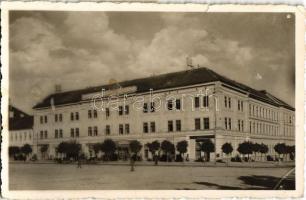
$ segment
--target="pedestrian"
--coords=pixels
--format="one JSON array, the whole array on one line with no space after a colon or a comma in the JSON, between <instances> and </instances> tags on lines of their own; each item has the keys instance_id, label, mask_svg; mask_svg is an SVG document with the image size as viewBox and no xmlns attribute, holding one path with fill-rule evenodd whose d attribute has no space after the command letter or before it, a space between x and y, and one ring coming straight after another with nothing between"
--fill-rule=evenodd
<instances>
[{"instance_id":1,"label":"pedestrian","mask_svg":"<svg viewBox=\"0 0 306 200\"><path fill-rule=\"evenodd\" d=\"M130 159L131 171L134 171L135 170L134 167L136 159L136 154L133 154Z\"/></svg>"},{"instance_id":2,"label":"pedestrian","mask_svg":"<svg viewBox=\"0 0 306 200\"><path fill-rule=\"evenodd\" d=\"M78 158L77 163L77 168L82 168L81 165L81 160L82 159Z\"/></svg>"}]
</instances>

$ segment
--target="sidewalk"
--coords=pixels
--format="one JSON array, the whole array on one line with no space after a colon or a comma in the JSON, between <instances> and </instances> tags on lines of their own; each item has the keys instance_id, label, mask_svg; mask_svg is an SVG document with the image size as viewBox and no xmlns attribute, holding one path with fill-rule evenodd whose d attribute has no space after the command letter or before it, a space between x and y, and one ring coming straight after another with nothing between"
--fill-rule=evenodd
<instances>
[{"instance_id":1,"label":"sidewalk","mask_svg":"<svg viewBox=\"0 0 306 200\"><path fill-rule=\"evenodd\" d=\"M250 168L285 168L294 167L296 163L292 162L280 162L282 163L274 162L229 162L228 166L227 163L201 162L196 162L190 161L188 162L158 162L158 166L166 166L187 167L229 167ZM44 161L34 161L36 162L29 161L25 162L21 161L11 161L8 163L13 164L49 164L70 165L76 165L76 162L59 164L54 161L50 160L51 161L48 160ZM99 162L90 163L86 163L84 162L81 164L86 165L114 165L112 166L121 165L130 165L130 161L107 161L109 162L97 161ZM154 166L154 162L144 161L139 161L134 164L137 166Z\"/></svg>"}]
</instances>

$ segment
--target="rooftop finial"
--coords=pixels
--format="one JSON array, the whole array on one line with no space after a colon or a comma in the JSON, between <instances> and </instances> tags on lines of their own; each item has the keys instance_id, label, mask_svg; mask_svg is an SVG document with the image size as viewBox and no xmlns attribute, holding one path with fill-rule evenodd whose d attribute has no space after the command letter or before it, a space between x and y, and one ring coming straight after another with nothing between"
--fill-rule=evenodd
<instances>
[{"instance_id":1,"label":"rooftop finial","mask_svg":"<svg viewBox=\"0 0 306 200\"><path fill-rule=\"evenodd\" d=\"M192 57L191 59L188 55L186 58L186 60L187 68L190 69L188 68L193 69L194 67L192 61Z\"/></svg>"}]
</instances>

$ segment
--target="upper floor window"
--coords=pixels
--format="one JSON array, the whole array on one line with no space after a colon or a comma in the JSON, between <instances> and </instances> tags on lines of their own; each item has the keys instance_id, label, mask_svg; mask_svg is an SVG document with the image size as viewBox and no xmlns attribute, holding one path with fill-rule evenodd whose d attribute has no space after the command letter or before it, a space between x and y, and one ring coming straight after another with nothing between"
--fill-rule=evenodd
<instances>
[{"instance_id":1,"label":"upper floor window","mask_svg":"<svg viewBox=\"0 0 306 200\"><path fill-rule=\"evenodd\" d=\"M79 113L77 111L75 114L75 119L78 120L79 120Z\"/></svg>"},{"instance_id":2,"label":"upper floor window","mask_svg":"<svg viewBox=\"0 0 306 200\"><path fill-rule=\"evenodd\" d=\"M209 125L209 118L205 118L203 119L204 123L204 129L209 129L210 128Z\"/></svg>"},{"instance_id":3,"label":"upper floor window","mask_svg":"<svg viewBox=\"0 0 306 200\"><path fill-rule=\"evenodd\" d=\"M109 117L110 116L110 112L109 108L106 108L105 112L106 110L106 117Z\"/></svg>"},{"instance_id":4,"label":"upper floor window","mask_svg":"<svg viewBox=\"0 0 306 200\"><path fill-rule=\"evenodd\" d=\"M43 120L44 120L42 115L41 117L40 115L40 123L43 124Z\"/></svg>"},{"instance_id":5,"label":"upper floor window","mask_svg":"<svg viewBox=\"0 0 306 200\"><path fill-rule=\"evenodd\" d=\"M63 138L63 130L61 128L59 131L59 138Z\"/></svg>"},{"instance_id":6,"label":"upper floor window","mask_svg":"<svg viewBox=\"0 0 306 200\"><path fill-rule=\"evenodd\" d=\"M58 138L58 131L59 130L55 129L55 136L53 137Z\"/></svg>"},{"instance_id":7,"label":"upper floor window","mask_svg":"<svg viewBox=\"0 0 306 200\"><path fill-rule=\"evenodd\" d=\"M75 131L76 137L79 137L79 128L76 128Z\"/></svg>"},{"instance_id":8,"label":"upper floor window","mask_svg":"<svg viewBox=\"0 0 306 200\"><path fill-rule=\"evenodd\" d=\"M74 113L70 113L70 118L72 122L74 119Z\"/></svg>"},{"instance_id":9,"label":"upper floor window","mask_svg":"<svg viewBox=\"0 0 306 200\"><path fill-rule=\"evenodd\" d=\"M144 133L148 133L148 124L149 123L145 122L143 124L143 131Z\"/></svg>"},{"instance_id":10,"label":"upper floor window","mask_svg":"<svg viewBox=\"0 0 306 200\"><path fill-rule=\"evenodd\" d=\"M125 105L125 109L124 112L125 110L125 115L128 115L129 113L129 106L127 105Z\"/></svg>"},{"instance_id":11,"label":"upper floor window","mask_svg":"<svg viewBox=\"0 0 306 200\"><path fill-rule=\"evenodd\" d=\"M152 102L150 103L151 107L151 112L155 112L155 102Z\"/></svg>"},{"instance_id":12,"label":"upper floor window","mask_svg":"<svg viewBox=\"0 0 306 200\"><path fill-rule=\"evenodd\" d=\"M181 100L180 99L176 99L175 103L176 101L176 110L180 110L181 108Z\"/></svg>"},{"instance_id":13,"label":"upper floor window","mask_svg":"<svg viewBox=\"0 0 306 200\"><path fill-rule=\"evenodd\" d=\"M98 135L98 127L96 126L95 125L93 135L96 136Z\"/></svg>"},{"instance_id":14,"label":"upper floor window","mask_svg":"<svg viewBox=\"0 0 306 200\"><path fill-rule=\"evenodd\" d=\"M149 104L145 103L143 105L143 112L146 113L148 112L148 105Z\"/></svg>"},{"instance_id":15,"label":"upper floor window","mask_svg":"<svg viewBox=\"0 0 306 200\"><path fill-rule=\"evenodd\" d=\"M168 100L167 105L168 110L173 110L173 101L172 100Z\"/></svg>"},{"instance_id":16,"label":"upper floor window","mask_svg":"<svg viewBox=\"0 0 306 200\"><path fill-rule=\"evenodd\" d=\"M119 106L119 115L123 115L123 106Z\"/></svg>"},{"instance_id":17,"label":"upper floor window","mask_svg":"<svg viewBox=\"0 0 306 200\"><path fill-rule=\"evenodd\" d=\"M130 132L130 128L129 124L125 124L125 134L129 134Z\"/></svg>"},{"instance_id":18,"label":"upper floor window","mask_svg":"<svg viewBox=\"0 0 306 200\"><path fill-rule=\"evenodd\" d=\"M46 124L48 120L47 116L44 116L44 120Z\"/></svg>"},{"instance_id":19,"label":"upper floor window","mask_svg":"<svg viewBox=\"0 0 306 200\"><path fill-rule=\"evenodd\" d=\"M123 132L123 124L119 124L119 134L123 134L124 130Z\"/></svg>"},{"instance_id":20,"label":"upper floor window","mask_svg":"<svg viewBox=\"0 0 306 200\"><path fill-rule=\"evenodd\" d=\"M55 114L55 122L59 121L58 120L58 114Z\"/></svg>"},{"instance_id":21,"label":"upper floor window","mask_svg":"<svg viewBox=\"0 0 306 200\"><path fill-rule=\"evenodd\" d=\"M195 108L199 108L200 106L200 98L198 96L194 98L195 104Z\"/></svg>"},{"instance_id":22,"label":"upper floor window","mask_svg":"<svg viewBox=\"0 0 306 200\"><path fill-rule=\"evenodd\" d=\"M110 135L111 131L110 129L110 125L106 125L105 129L105 133L106 135Z\"/></svg>"},{"instance_id":23,"label":"upper floor window","mask_svg":"<svg viewBox=\"0 0 306 200\"><path fill-rule=\"evenodd\" d=\"M225 125L225 129L230 130L231 130L232 126L231 122L231 118L229 118L225 117L224 119Z\"/></svg>"},{"instance_id":24,"label":"upper floor window","mask_svg":"<svg viewBox=\"0 0 306 200\"><path fill-rule=\"evenodd\" d=\"M88 136L92 136L92 127L88 127Z\"/></svg>"},{"instance_id":25,"label":"upper floor window","mask_svg":"<svg viewBox=\"0 0 306 200\"><path fill-rule=\"evenodd\" d=\"M209 95L208 97L207 95L203 97L203 107L209 107Z\"/></svg>"},{"instance_id":26,"label":"upper floor window","mask_svg":"<svg viewBox=\"0 0 306 200\"><path fill-rule=\"evenodd\" d=\"M181 130L181 120L176 120L176 131L180 132Z\"/></svg>"},{"instance_id":27,"label":"upper floor window","mask_svg":"<svg viewBox=\"0 0 306 200\"><path fill-rule=\"evenodd\" d=\"M200 118L196 118L195 121L195 130L200 130L201 128L201 122Z\"/></svg>"},{"instance_id":28,"label":"upper floor window","mask_svg":"<svg viewBox=\"0 0 306 200\"><path fill-rule=\"evenodd\" d=\"M88 110L88 118L92 118L92 110Z\"/></svg>"},{"instance_id":29,"label":"upper floor window","mask_svg":"<svg viewBox=\"0 0 306 200\"><path fill-rule=\"evenodd\" d=\"M46 129L44 132L44 138L47 139L48 137L48 133Z\"/></svg>"},{"instance_id":30,"label":"upper floor window","mask_svg":"<svg viewBox=\"0 0 306 200\"><path fill-rule=\"evenodd\" d=\"M228 107L231 108L231 99L232 98L228 97Z\"/></svg>"},{"instance_id":31,"label":"upper floor window","mask_svg":"<svg viewBox=\"0 0 306 200\"><path fill-rule=\"evenodd\" d=\"M225 129L228 129L228 124L227 117L225 117L224 120Z\"/></svg>"},{"instance_id":32,"label":"upper floor window","mask_svg":"<svg viewBox=\"0 0 306 200\"><path fill-rule=\"evenodd\" d=\"M40 139L43 139L43 131L40 131ZM16 134L16 136L17 136L17 135ZM16 139L17 139L17 138L16 137Z\"/></svg>"},{"instance_id":33,"label":"upper floor window","mask_svg":"<svg viewBox=\"0 0 306 200\"><path fill-rule=\"evenodd\" d=\"M224 96L224 106L227 107L227 98L228 97Z\"/></svg>"},{"instance_id":34,"label":"upper floor window","mask_svg":"<svg viewBox=\"0 0 306 200\"><path fill-rule=\"evenodd\" d=\"M155 122L150 122L150 130L153 134L155 131L156 127L155 126Z\"/></svg>"},{"instance_id":35,"label":"upper floor window","mask_svg":"<svg viewBox=\"0 0 306 200\"><path fill-rule=\"evenodd\" d=\"M61 123L63 119L62 114L59 114L59 120Z\"/></svg>"},{"instance_id":36,"label":"upper floor window","mask_svg":"<svg viewBox=\"0 0 306 200\"><path fill-rule=\"evenodd\" d=\"M173 121L169 120L171 121L168 121L168 132L173 132Z\"/></svg>"},{"instance_id":37,"label":"upper floor window","mask_svg":"<svg viewBox=\"0 0 306 200\"><path fill-rule=\"evenodd\" d=\"M74 138L74 128L71 128L70 134L72 138L73 136Z\"/></svg>"},{"instance_id":38,"label":"upper floor window","mask_svg":"<svg viewBox=\"0 0 306 200\"><path fill-rule=\"evenodd\" d=\"M98 116L97 110L93 110L93 117L95 118L99 117Z\"/></svg>"}]
</instances>

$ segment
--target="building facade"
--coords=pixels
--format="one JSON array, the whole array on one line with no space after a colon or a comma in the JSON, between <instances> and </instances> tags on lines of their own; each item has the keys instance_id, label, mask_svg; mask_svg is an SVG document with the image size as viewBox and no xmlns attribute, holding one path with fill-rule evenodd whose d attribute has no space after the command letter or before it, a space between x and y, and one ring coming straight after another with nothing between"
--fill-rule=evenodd
<instances>
[{"instance_id":1,"label":"building facade","mask_svg":"<svg viewBox=\"0 0 306 200\"><path fill-rule=\"evenodd\" d=\"M21 147L26 144L28 144L32 146L33 149L33 139L34 141L33 132L33 116L31 116L15 107L10 105L9 108L9 146L12 146Z\"/></svg>"},{"instance_id":2,"label":"building facade","mask_svg":"<svg viewBox=\"0 0 306 200\"><path fill-rule=\"evenodd\" d=\"M110 138L116 141L122 153L127 152L129 140L139 140L143 146L141 153L143 158L151 157L146 144L155 140L161 141L168 140L176 145L180 141L184 140L188 141L188 156L191 161L200 157L201 153L198 145L205 140L210 139L215 145L216 152L210 156L223 157L221 147L226 142L231 143L234 149L233 155L237 154L236 150L240 142L249 141L268 144L270 156L275 154L273 148L275 144L284 142L288 145L294 145L295 132L294 127L295 115L294 108L265 91L259 91L229 79L207 68L195 69L117 83L80 90L65 92L58 92L50 95L34 107L34 144L39 158L43 157L38 150L44 146L48 147L47 154L49 158L57 157L56 147L60 142L75 140L82 145L82 150L87 157L93 156L92 145Z\"/></svg>"}]
</instances>

